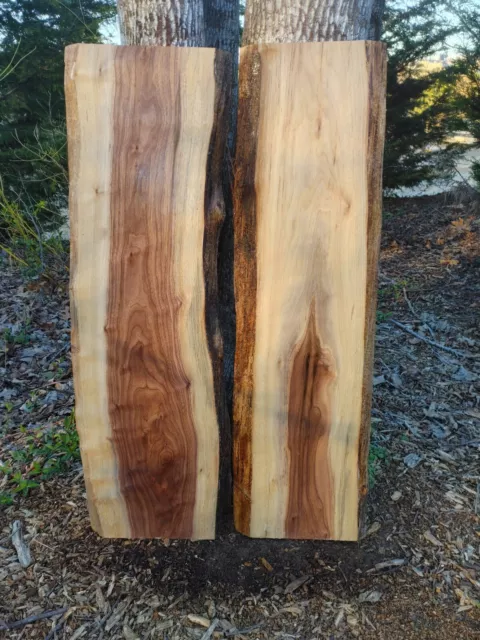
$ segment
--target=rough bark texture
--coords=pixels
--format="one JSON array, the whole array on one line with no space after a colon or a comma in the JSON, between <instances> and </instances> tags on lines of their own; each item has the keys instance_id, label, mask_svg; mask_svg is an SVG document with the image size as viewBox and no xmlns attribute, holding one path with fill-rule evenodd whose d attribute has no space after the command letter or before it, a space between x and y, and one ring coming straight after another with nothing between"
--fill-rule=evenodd
<instances>
[{"instance_id":1,"label":"rough bark texture","mask_svg":"<svg viewBox=\"0 0 480 640\"><path fill-rule=\"evenodd\" d=\"M347 40L368 39L371 34L372 15L374 6L378 4L378 0L258 0L247 1L245 15L245 25L242 45L290 42L307 42L331 40Z\"/></svg>"},{"instance_id":2,"label":"rough bark texture","mask_svg":"<svg viewBox=\"0 0 480 640\"><path fill-rule=\"evenodd\" d=\"M130 45L148 45L205 46L205 29L203 11L203 2L198 0L118 0L118 6L122 43Z\"/></svg>"},{"instance_id":3,"label":"rough bark texture","mask_svg":"<svg viewBox=\"0 0 480 640\"><path fill-rule=\"evenodd\" d=\"M219 285L220 281L218 248L226 214L226 204L224 184L226 143L229 126L231 67L231 57L217 51L216 56L215 75L217 90L215 97L216 126L212 129L206 174L205 199L204 279L206 296L205 307L205 316L210 352L216 355L212 360L215 386L216 390L215 399L220 430L219 437L220 458L219 462L217 526L221 531L227 514L231 513L232 495L233 490L231 457L232 445L231 423L226 402L223 382L224 374L224 341L222 335L219 299Z\"/></svg>"},{"instance_id":4,"label":"rough bark texture","mask_svg":"<svg viewBox=\"0 0 480 640\"><path fill-rule=\"evenodd\" d=\"M225 220L220 236L218 269L219 273L220 315L224 340L224 359L225 381L228 406L232 406L234 357L235 347L235 308L233 284L233 206L231 192L233 158L235 153L238 93L238 59L239 37L239 0L204 0L205 46L214 47L231 52L232 68L232 76L231 107L229 125L227 154L224 165L224 173L223 177L225 202Z\"/></svg>"},{"instance_id":5,"label":"rough bark texture","mask_svg":"<svg viewBox=\"0 0 480 640\"><path fill-rule=\"evenodd\" d=\"M383 17L385 9L385 0L375 0L374 5L372 9L371 16L370 28L368 36L369 40L380 40L382 32L382 27Z\"/></svg>"}]
</instances>

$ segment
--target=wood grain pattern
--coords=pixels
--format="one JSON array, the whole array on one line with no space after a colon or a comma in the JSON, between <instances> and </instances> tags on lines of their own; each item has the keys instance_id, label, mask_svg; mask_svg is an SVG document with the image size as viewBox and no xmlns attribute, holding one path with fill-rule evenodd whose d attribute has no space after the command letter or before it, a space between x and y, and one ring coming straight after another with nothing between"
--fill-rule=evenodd
<instances>
[{"instance_id":1,"label":"wood grain pattern","mask_svg":"<svg viewBox=\"0 0 480 640\"><path fill-rule=\"evenodd\" d=\"M239 114L235 188L235 285L237 305L237 340L234 406L235 521L237 529L250 536L357 540L359 499L364 492L369 421L376 278L381 209L381 161L383 150L385 81L385 46L370 42L251 45L241 50Z\"/></svg>"},{"instance_id":2,"label":"wood grain pattern","mask_svg":"<svg viewBox=\"0 0 480 640\"><path fill-rule=\"evenodd\" d=\"M74 45L66 50L66 82L69 147L72 256L71 289L73 355L78 427L93 529L108 537L145 537L214 538L219 460L219 435L224 417L221 381L222 342L216 315L217 288L211 266L216 261L217 237L222 223L219 158L226 142L224 118L228 55L207 49Z\"/></svg>"}]
</instances>

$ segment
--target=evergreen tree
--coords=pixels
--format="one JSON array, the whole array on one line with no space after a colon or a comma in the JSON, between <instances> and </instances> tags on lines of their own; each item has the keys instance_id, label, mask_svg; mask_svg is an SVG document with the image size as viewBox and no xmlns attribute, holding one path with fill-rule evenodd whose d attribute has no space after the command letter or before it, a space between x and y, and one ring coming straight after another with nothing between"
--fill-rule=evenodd
<instances>
[{"instance_id":1,"label":"evergreen tree","mask_svg":"<svg viewBox=\"0 0 480 640\"><path fill-rule=\"evenodd\" d=\"M457 117L457 129L468 132L473 140L473 146L480 147L480 9L477 2L467 2L463 1L451 3L451 8L457 16L463 37L459 47L460 55L455 62L455 70L457 75L456 86L455 105ZM472 177L480 190L480 161L474 160L471 166Z\"/></svg>"},{"instance_id":2,"label":"evergreen tree","mask_svg":"<svg viewBox=\"0 0 480 640\"><path fill-rule=\"evenodd\" d=\"M77 42L99 42L101 38L101 26L115 15L115 2L111 0L0 0L0 69L4 71L0 77L0 175L7 193L13 191L22 198L49 200L56 194L65 193L65 112L63 82L63 58L65 45Z\"/></svg>"},{"instance_id":3,"label":"evergreen tree","mask_svg":"<svg viewBox=\"0 0 480 640\"><path fill-rule=\"evenodd\" d=\"M387 84L387 124L384 166L384 185L387 190L400 187L411 187L452 173L455 156L461 151L456 146L446 144L446 139L452 131L452 97L454 82L451 69L447 67L432 72L422 68L420 63L443 48L447 37L456 30L442 15L441 9L444 4L438 0L416 0L409 3L391 0L387 4L384 22L384 35L383 40L387 42L389 53Z\"/></svg>"}]
</instances>

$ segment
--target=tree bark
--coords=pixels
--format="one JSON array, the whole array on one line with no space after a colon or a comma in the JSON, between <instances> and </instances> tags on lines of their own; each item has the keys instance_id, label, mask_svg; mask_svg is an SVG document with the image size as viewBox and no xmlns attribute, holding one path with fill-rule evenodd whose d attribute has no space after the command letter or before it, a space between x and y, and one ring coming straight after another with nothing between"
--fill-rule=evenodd
<instances>
[{"instance_id":1,"label":"tree bark","mask_svg":"<svg viewBox=\"0 0 480 640\"><path fill-rule=\"evenodd\" d=\"M371 25L375 7L379 4L379 0L254 0L247 2L245 13L245 24L242 45L274 43L324 41L333 40L357 40L368 39L372 33Z\"/></svg>"},{"instance_id":2,"label":"tree bark","mask_svg":"<svg viewBox=\"0 0 480 640\"><path fill-rule=\"evenodd\" d=\"M231 193L233 158L235 151L238 93L238 54L240 34L239 25L239 0L204 0L205 40L205 46L218 48L230 52L232 59L232 78L231 107L229 123L227 156L225 160L223 177L225 204L225 220L220 237L219 248L219 261L218 266L219 276L220 317L224 339L224 361L225 383L228 406L231 412L233 389L233 375L235 344L235 307L233 281L233 205Z\"/></svg>"},{"instance_id":3,"label":"tree bark","mask_svg":"<svg viewBox=\"0 0 480 640\"><path fill-rule=\"evenodd\" d=\"M382 32L383 19L385 8L385 0L375 0L371 15L370 28L368 36L369 40L380 40Z\"/></svg>"},{"instance_id":4,"label":"tree bark","mask_svg":"<svg viewBox=\"0 0 480 640\"><path fill-rule=\"evenodd\" d=\"M134 45L148 45L205 46L205 29L202 0L118 0L118 9L121 35L123 44Z\"/></svg>"}]
</instances>

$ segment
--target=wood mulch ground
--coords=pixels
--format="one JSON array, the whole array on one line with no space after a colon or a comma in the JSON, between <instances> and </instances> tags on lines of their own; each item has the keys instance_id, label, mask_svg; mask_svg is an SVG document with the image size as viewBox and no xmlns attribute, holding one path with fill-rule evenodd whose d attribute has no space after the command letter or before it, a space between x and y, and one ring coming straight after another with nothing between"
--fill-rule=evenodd
<instances>
[{"instance_id":1,"label":"wood mulch ground","mask_svg":"<svg viewBox=\"0 0 480 640\"><path fill-rule=\"evenodd\" d=\"M14 640L35 638L102 639L266 638L465 639L480 638L480 348L479 317L480 295L480 220L477 208L440 197L386 201L381 266L376 350L371 467L374 484L370 494L365 536L359 544L250 540L232 532L212 542L144 541L101 540L89 527L81 467L78 463L0 509L0 627L33 615L32 623L0 631L0 636ZM68 343L67 291L64 282L47 287L26 281L6 264L0 281L0 331L4 337L0 358L1 463L6 464L33 431L57 429L72 410L72 387ZM12 522L21 521L33 560L27 569L21 569L11 537ZM58 609L57 615L42 619L36 617ZM0 492L6 488L0 472Z\"/></svg>"}]
</instances>

